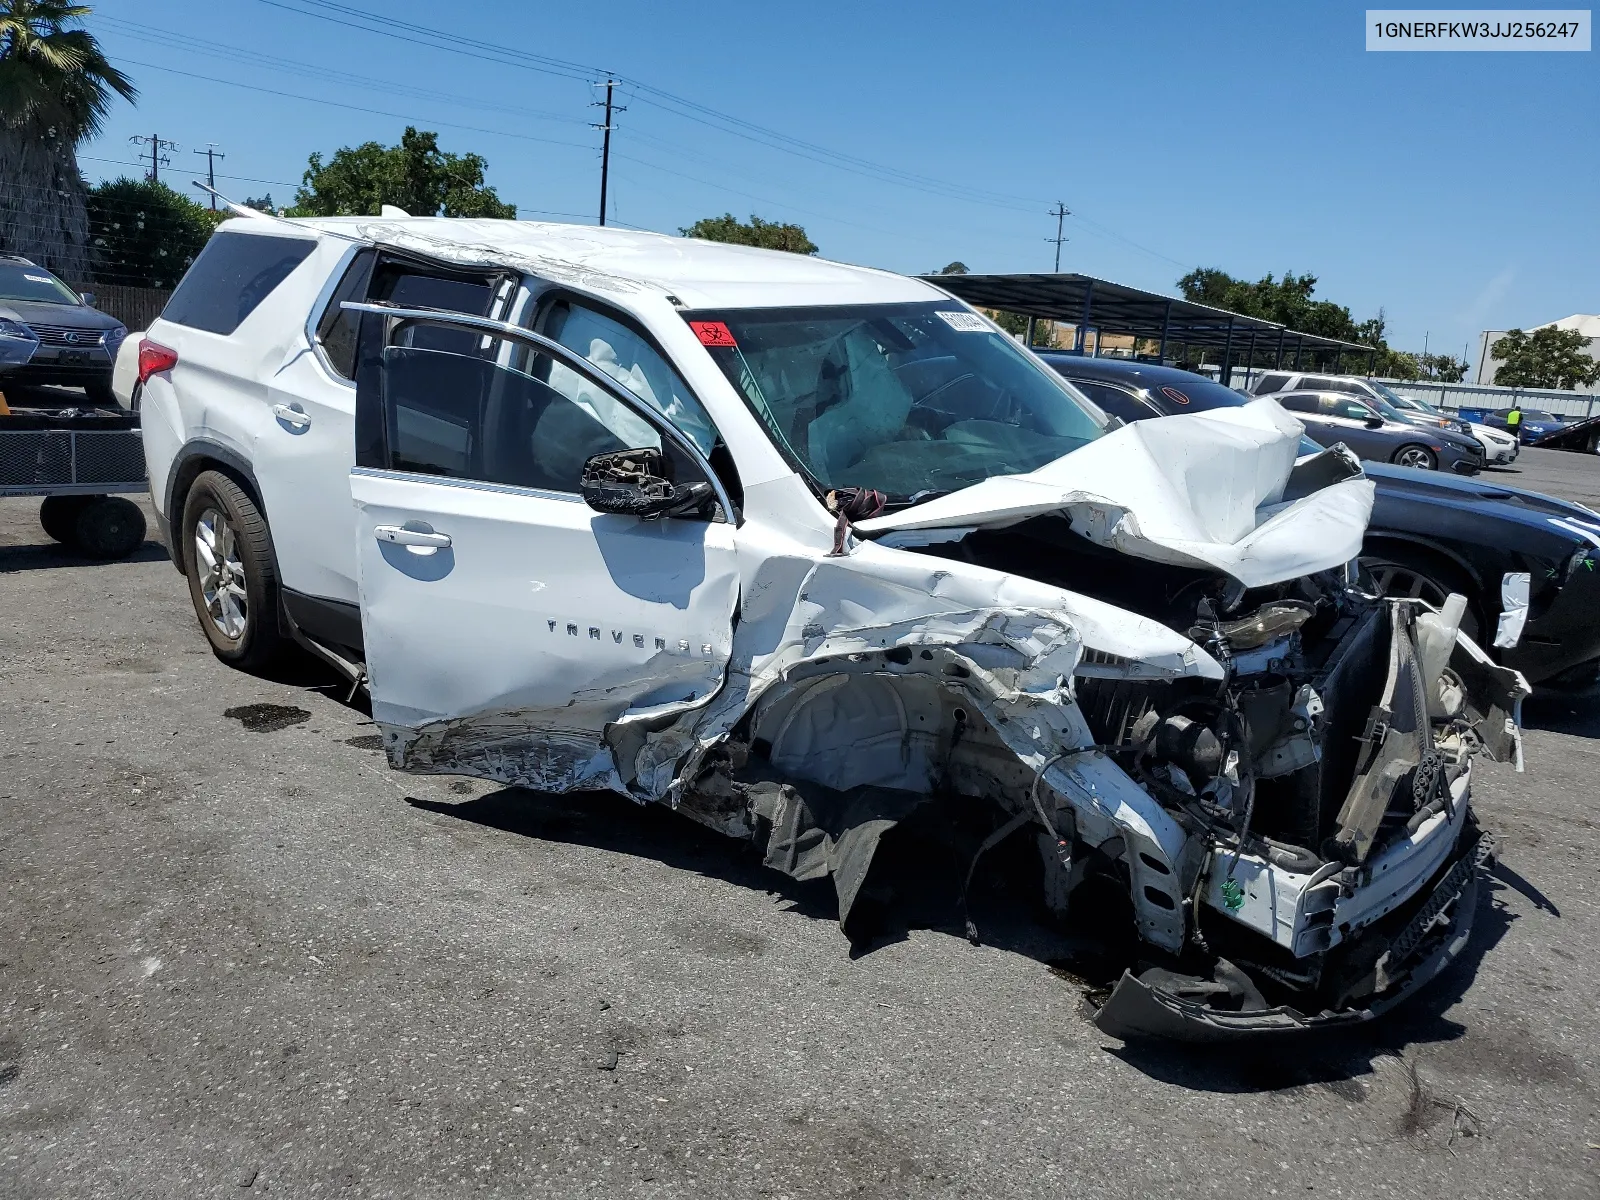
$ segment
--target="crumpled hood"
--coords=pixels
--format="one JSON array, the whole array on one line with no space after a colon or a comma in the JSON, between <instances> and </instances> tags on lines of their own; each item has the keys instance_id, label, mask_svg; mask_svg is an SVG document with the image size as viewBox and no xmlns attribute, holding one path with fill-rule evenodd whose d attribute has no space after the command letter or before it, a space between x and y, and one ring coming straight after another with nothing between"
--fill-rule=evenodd
<instances>
[{"instance_id":1,"label":"crumpled hood","mask_svg":"<svg viewBox=\"0 0 1600 1200\"><path fill-rule=\"evenodd\" d=\"M1132 423L1030 473L996 477L929 502L855 524L862 535L945 528L1000 528L1038 515L1061 513L1078 534L1099 544L1154 561L1221 571L1254 588L1335 567L1357 557L1371 512L1375 486L1363 476L1344 478L1295 499L1291 479L1304 427L1274 401L1265 398L1245 406Z\"/></svg>"}]
</instances>

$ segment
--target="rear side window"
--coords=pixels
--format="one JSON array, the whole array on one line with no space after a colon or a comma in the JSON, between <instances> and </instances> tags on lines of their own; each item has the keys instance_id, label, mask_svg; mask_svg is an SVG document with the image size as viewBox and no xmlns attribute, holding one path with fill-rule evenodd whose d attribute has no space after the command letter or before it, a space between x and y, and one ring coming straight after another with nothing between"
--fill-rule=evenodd
<instances>
[{"instance_id":1,"label":"rear side window","mask_svg":"<svg viewBox=\"0 0 1600 1200\"><path fill-rule=\"evenodd\" d=\"M397 264L384 264L378 271L372 285L369 299L391 303L397 307L438 309L479 316L488 316L494 300L494 290L488 278L468 279L421 273ZM421 325L413 331L414 343L417 347L471 354L479 342L478 336L464 329Z\"/></svg>"},{"instance_id":2,"label":"rear side window","mask_svg":"<svg viewBox=\"0 0 1600 1200\"><path fill-rule=\"evenodd\" d=\"M365 299L376 255L374 250L367 249L357 253L332 296L318 324L317 337L327 361L334 371L346 379L354 380L361 313L344 310L341 305L346 301L360 301Z\"/></svg>"},{"instance_id":3,"label":"rear side window","mask_svg":"<svg viewBox=\"0 0 1600 1200\"><path fill-rule=\"evenodd\" d=\"M1254 389L1254 394L1261 395L1282 390L1288 383L1291 377L1289 374L1269 373L1259 379Z\"/></svg>"},{"instance_id":4,"label":"rear side window","mask_svg":"<svg viewBox=\"0 0 1600 1200\"><path fill-rule=\"evenodd\" d=\"M1280 405L1289 411L1305 413L1314 413L1318 411L1318 399L1315 395L1303 394L1290 394L1275 398Z\"/></svg>"},{"instance_id":5,"label":"rear side window","mask_svg":"<svg viewBox=\"0 0 1600 1200\"><path fill-rule=\"evenodd\" d=\"M314 240L267 235L220 232L213 235L181 281L162 313L162 320L223 335L231 334L280 283L313 252L316 244Z\"/></svg>"}]
</instances>

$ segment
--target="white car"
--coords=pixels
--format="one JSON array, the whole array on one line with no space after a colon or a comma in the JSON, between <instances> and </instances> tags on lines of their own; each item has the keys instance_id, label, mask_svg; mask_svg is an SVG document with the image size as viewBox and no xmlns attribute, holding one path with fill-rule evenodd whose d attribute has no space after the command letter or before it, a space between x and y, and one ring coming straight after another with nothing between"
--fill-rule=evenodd
<instances>
[{"instance_id":1,"label":"white car","mask_svg":"<svg viewBox=\"0 0 1600 1200\"><path fill-rule=\"evenodd\" d=\"M1460 951L1471 923L1480 865L1492 850L1470 813L1472 755L1518 759L1521 682L1457 632L1460 609L1370 598L1350 583L1374 493L1352 458L1336 450L1296 463L1301 426L1272 402L1121 428L982 316L924 281L800 256L612 229L402 217L289 221L257 215L222 225L137 347L137 385L152 491L205 634L224 661L256 668L292 638L365 681L393 768L470 775L552 791L607 788L756 844L770 866L799 878L834 877L845 933L870 938L885 884L873 860L883 834L913 814L949 831L988 828L975 857L1013 834L1026 839L1053 908L1120 891L1150 969L1126 976L1098 1017L1105 1030L1211 1038L1363 1020L1411 993Z\"/></svg>"}]
</instances>

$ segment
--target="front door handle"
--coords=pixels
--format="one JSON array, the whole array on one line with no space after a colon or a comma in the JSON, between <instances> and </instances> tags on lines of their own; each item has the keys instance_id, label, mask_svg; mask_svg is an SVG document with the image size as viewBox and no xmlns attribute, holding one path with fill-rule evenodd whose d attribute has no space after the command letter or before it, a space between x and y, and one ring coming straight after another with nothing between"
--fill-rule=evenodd
<instances>
[{"instance_id":1,"label":"front door handle","mask_svg":"<svg viewBox=\"0 0 1600 1200\"><path fill-rule=\"evenodd\" d=\"M291 405L279 403L274 405L272 410L278 419L297 429L307 429L311 423L311 418L304 410L297 405Z\"/></svg>"},{"instance_id":2,"label":"front door handle","mask_svg":"<svg viewBox=\"0 0 1600 1200\"><path fill-rule=\"evenodd\" d=\"M378 540L408 547L441 549L452 546L452 538L447 534L389 525L375 526L374 533Z\"/></svg>"}]
</instances>

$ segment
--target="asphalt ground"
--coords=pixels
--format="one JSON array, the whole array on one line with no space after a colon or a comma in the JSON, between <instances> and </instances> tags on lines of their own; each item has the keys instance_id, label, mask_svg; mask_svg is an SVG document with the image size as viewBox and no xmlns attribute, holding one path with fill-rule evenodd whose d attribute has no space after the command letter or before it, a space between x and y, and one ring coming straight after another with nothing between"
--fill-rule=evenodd
<instances>
[{"instance_id":1,"label":"asphalt ground","mask_svg":"<svg viewBox=\"0 0 1600 1200\"><path fill-rule=\"evenodd\" d=\"M1600 1194L1600 1101L1595 998L1600 979L1595 772L1600 762L1600 716L1586 704L1529 704L1526 774L1488 764L1476 776L1476 806L1504 846L1464 962L1386 1022L1336 1039L1260 1052L1125 1047L1088 1023L1084 983L1051 965L1075 949L990 890L977 906L985 944L926 928L852 958L828 894L764 871L747 852L667 812L604 796L559 797L387 771L364 713L309 664L270 681L230 671L208 652L181 580L154 544L125 562L90 564L49 543L35 523L36 501L4 500L0 509L0 1197L620 1195L645 1197L1074 1196L1574 1196ZM1596 499L1600 460L1531 450L1505 481Z\"/></svg>"}]
</instances>

